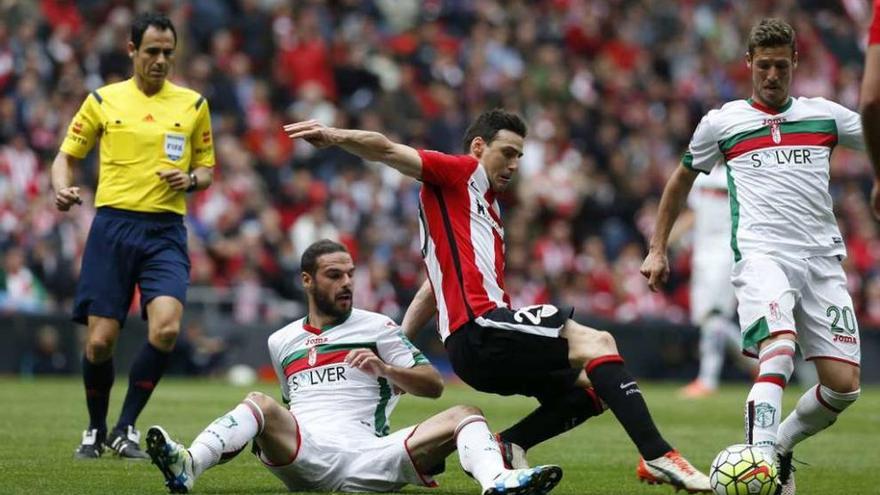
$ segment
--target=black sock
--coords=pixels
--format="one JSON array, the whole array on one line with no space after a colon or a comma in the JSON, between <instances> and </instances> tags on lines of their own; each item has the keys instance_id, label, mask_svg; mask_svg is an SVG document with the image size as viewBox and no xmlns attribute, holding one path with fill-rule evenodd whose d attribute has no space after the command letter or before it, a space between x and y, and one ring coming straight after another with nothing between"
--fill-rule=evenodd
<instances>
[{"instance_id":1,"label":"black sock","mask_svg":"<svg viewBox=\"0 0 880 495\"><path fill-rule=\"evenodd\" d=\"M526 450L548 439L556 436L579 425L591 417L601 414L603 410L601 403L593 389L573 388L564 395L541 401L541 405L530 414L500 434L502 440L514 443Z\"/></svg>"},{"instance_id":2,"label":"black sock","mask_svg":"<svg viewBox=\"0 0 880 495\"><path fill-rule=\"evenodd\" d=\"M91 363L84 355L82 361L83 381L86 394L86 400L89 417L89 429L98 429L98 435L102 440L105 436L107 429L106 418L108 409L110 393L115 377L113 362L112 358L102 363Z\"/></svg>"},{"instance_id":3,"label":"black sock","mask_svg":"<svg viewBox=\"0 0 880 495\"><path fill-rule=\"evenodd\" d=\"M646 460L652 460L662 456L672 450L671 446L662 438L653 421L638 385L624 366L622 358L617 355L596 358L586 365L586 372L596 391L612 411Z\"/></svg>"},{"instance_id":4,"label":"black sock","mask_svg":"<svg viewBox=\"0 0 880 495\"><path fill-rule=\"evenodd\" d=\"M123 430L128 425L134 425L139 415L143 409L164 372L167 366L170 354L159 350L147 342L137 356L130 371L129 380L129 387L124 402L121 414L115 429Z\"/></svg>"}]
</instances>

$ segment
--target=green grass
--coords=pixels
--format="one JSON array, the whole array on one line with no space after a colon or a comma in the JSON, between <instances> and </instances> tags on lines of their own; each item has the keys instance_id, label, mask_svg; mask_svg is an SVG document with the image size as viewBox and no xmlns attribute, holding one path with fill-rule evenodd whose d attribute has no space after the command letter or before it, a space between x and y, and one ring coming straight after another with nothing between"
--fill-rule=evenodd
<instances>
[{"instance_id":1,"label":"green grass","mask_svg":"<svg viewBox=\"0 0 880 495\"><path fill-rule=\"evenodd\" d=\"M109 455L95 461L76 461L71 457L87 419L80 379L23 381L0 378L0 493L19 494L69 493L74 494L165 494L162 475L148 462L121 461ZM810 464L799 469L797 477L800 494L879 494L876 470L880 459L880 389L864 387L862 397L831 430L805 442L797 450L796 456ZM652 487L637 483L634 475L637 453L610 412L530 451L529 460L533 463L555 463L562 466L566 475L553 495L622 494L672 494L671 487ZM727 387L714 399L684 403L675 399L676 385L648 383L642 387L662 434L703 470L721 447L742 441L741 406L747 392L745 384ZM138 423L142 431L152 424L162 424L177 438L189 442L209 422L232 407L249 391L219 382L170 379L164 379ZM457 386L449 386L441 400L425 400L404 396L392 420L395 428L414 423L449 406L465 402L483 408L493 428L502 429L532 409L536 403L529 399L488 396ZM195 493L284 493L283 486L250 455L243 454L233 461L208 472L197 482ZM407 493L477 494L477 485L460 471L456 457L449 458L447 473L438 477L440 489L407 488ZM125 381L118 377L111 404L111 421L116 419L124 393ZM786 394L785 411L789 411L802 391L793 386ZM273 385L263 384L255 387L274 396L279 395Z\"/></svg>"}]
</instances>

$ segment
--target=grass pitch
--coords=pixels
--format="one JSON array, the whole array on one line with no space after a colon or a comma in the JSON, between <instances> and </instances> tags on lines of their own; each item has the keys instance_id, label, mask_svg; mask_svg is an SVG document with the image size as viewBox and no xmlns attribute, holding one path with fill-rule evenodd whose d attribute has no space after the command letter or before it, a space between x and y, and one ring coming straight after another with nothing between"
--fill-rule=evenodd
<instances>
[{"instance_id":1,"label":"grass pitch","mask_svg":"<svg viewBox=\"0 0 880 495\"><path fill-rule=\"evenodd\" d=\"M87 421L81 382L78 378L28 381L0 378L0 494L166 494L161 473L148 462L123 461L108 455L96 461L75 461L72 455ZM795 456L810 464L797 470L798 494L880 494L880 477L875 470L880 463L880 396L878 387L864 387L859 401L830 430L799 445ZM638 453L609 411L569 432L529 451L531 464L554 463L562 466L565 476L553 495L628 494L673 494L672 487L639 485L634 474ZM715 398L699 401L680 401L675 398L676 384L646 383L641 386L663 435L696 465L705 471L715 454L725 446L743 441L741 408L747 392L746 384L726 386ZM163 424L176 439L189 443L206 424L238 403L251 388L234 387L221 382L165 378L137 424L142 433L152 424ZM465 403L483 407L494 430L501 430L533 409L537 403L525 398L488 396L460 386L449 386L440 401L404 397L393 415L392 429L417 422L451 405ZM195 485L196 494L285 494L284 487L250 455L244 453L230 463L211 469ZM447 462L447 472L439 477L440 489L408 488L404 492L442 495L479 494L478 486L461 472L454 454ZM110 407L111 426L118 415L127 382L118 376ZM786 392L785 413L791 410L802 391L794 386ZM269 383L252 387L278 397L278 389Z\"/></svg>"}]
</instances>

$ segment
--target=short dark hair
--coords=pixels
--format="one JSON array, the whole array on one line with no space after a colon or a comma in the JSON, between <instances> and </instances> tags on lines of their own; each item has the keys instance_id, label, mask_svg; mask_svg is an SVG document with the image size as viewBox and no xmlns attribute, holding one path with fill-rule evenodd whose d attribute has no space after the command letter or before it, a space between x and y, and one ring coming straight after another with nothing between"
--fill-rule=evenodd
<instances>
[{"instance_id":1,"label":"short dark hair","mask_svg":"<svg viewBox=\"0 0 880 495\"><path fill-rule=\"evenodd\" d=\"M525 138L527 133L526 125L520 116L514 113L508 112L502 109L494 109L481 113L466 131L463 142L463 148L465 153L469 153L471 143L475 137L480 137L489 145L500 130L508 130Z\"/></svg>"},{"instance_id":2,"label":"short dark hair","mask_svg":"<svg viewBox=\"0 0 880 495\"><path fill-rule=\"evenodd\" d=\"M301 270L311 276L315 276L318 266L318 259L324 255L339 252L348 252L347 248L343 245L337 242L327 239L322 239L310 245L304 252L301 258Z\"/></svg>"},{"instance_id":3,"label":"short dark hair","mask_svg":"<svg viewBox=\"0 0 880 495\"><path fill-rule=\"evenodd\" d=\"M773 47L786 45L790 46L793 54L796 52L796 38L794 29L786 22L777 18L764 18L750 30L748 41L748 53L751 57L757 47Z\"/></svg>"},{"instance_id":4,"label":"short dark hair","mask_svg":"<svg viewBox=\"0 0 880 495\"><path fill-rule=\"evenodd\" d=\"M138 15L131 24L131 40L137 50L139 49L145 32L149 26L153 26L159 30L164 31L170 29L174 35L175 47L177 42L177 34L174 26L170 19L163 14L155 12L145 12Z\"/></svg>"}]
</instances>

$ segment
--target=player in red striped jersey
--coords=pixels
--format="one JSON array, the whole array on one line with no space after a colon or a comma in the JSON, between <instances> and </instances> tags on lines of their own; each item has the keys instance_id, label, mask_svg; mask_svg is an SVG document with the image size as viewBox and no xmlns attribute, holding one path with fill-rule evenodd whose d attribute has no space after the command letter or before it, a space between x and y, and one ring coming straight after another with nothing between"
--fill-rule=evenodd
<instances>
[{"instance_id":1,"label":"player in red striped jersey","mask_svg":"<svg viewBox=\"0 0 880 495\"><path fill-rule=\"evenodd\" d=\"M870 26L864 73L862 82L860 107L865 143L875 174L875 179L871 195L871 204L876 218L880 219L880 11L880 0L873 0L874 9L872 21Z\"/></svg>"},{"instance_id":2,"label":"player in red striped jersey","mask_svg":"<svg viewBox=\"0 0 880 495\"><path fill-rule=\"evenodd\" d=\"M429 281L419 290L404 319L404 329L411 336L437 312L440 332L457 375L477 390L504 395L534 396L542 405L531 414L499 435L503 445L516 445L519 452L573 427L602 412L604 404L612 410L642 454L636 473L641 480L653 483L668 483L694 492L709 491L708 480L664 440L656 428L638 385L624 366L611 334L580 325L570 318L572 313L548 304L512 309L504 287L504 230L496 195L506 190L518 168L527 127L516 114L497 109L482 113L468 129L463 141L464 155L452 155L414 148L394 142L377 132L327 127L313 120L283 126L291 139L301 138L318 147L338 146L365 159L386 164L422 182L421 201L422 249Z\"/></svg>"}]
</instances>

